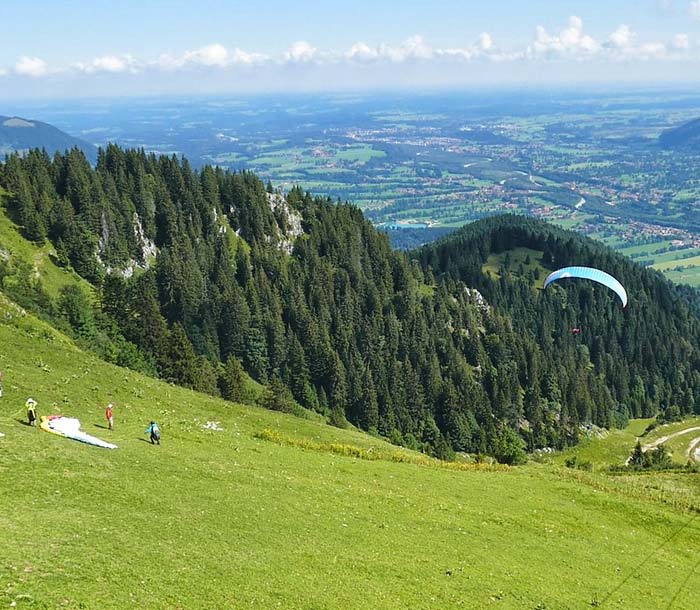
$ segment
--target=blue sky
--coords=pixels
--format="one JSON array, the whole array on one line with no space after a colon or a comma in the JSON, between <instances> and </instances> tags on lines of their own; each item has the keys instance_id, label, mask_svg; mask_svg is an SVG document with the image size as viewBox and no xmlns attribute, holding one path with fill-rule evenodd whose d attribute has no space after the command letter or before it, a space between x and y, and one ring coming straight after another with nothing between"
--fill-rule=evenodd
<instances>
[{"instance_id":1,"label":"blue sky","mask_svg":"<svg viewBox=\"0 0 700 610\"><path fill-rule=\"evenodd\" d=\"M700 0L464 0L404 1L364 0L337 2L315 0L244 2L236 0L162 1L1 0L0 15L0 96L9 97L220 92L408 87L421 88L480 85L583 84L591 82L696 83L700 61Z\"/></svg>"}]
</instances>

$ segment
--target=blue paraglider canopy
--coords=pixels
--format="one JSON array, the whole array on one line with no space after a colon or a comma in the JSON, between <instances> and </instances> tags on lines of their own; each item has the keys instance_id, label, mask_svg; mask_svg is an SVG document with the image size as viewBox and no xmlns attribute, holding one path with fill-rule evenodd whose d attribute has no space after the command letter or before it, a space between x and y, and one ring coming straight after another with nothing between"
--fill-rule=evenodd
<instances>
[{"instance_id":1,"label":"blue paraglider canopy","mask_svg":"<svg viewBox=\"0 0 700 610\"><path fill-rule=\"evenodd\" d=\"M597 269L588 267L573 266L563 268L553 272L547 277L544 283L544 289L551 283L555 281L567 278L576 278L592 280L601 284L612 290L618 295L624 308L627 304L628 300L627 294L625 289L619 281L609 274Z\"/></svg>"}]
</instances>

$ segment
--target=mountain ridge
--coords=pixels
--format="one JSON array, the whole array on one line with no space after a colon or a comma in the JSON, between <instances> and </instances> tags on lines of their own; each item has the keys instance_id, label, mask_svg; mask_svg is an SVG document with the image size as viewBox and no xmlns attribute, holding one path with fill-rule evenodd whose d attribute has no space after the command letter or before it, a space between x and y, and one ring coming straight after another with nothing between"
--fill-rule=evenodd
<instances>
[{"instance_id":1,"label":"mountain ridge","mask_svg":"<svg viewBox=\"0 0 700 610\"><path fill-rule=\"evenodd\" d=\"M88 142L70 135L62 131L50 124L32 119L27 119L17 116L0 116L0 156L13 152L25 153L34 148L45 149L51 155L57 152L63 152L75 147L79 148L93 163L97 159L97 148Z\"/></svg>"},{"instance_id":2,"label":"mountain ridge","mask_svg":"<svg viewBox=\"0 0 700 610\"><path fill-rule=\"evenodd\" d=\"M658 142L662 147L672 149L688 149L695 150L700 149L700 118L696 118L679 125L666 130L659 135Z\"/></svg>"},{"instance_id":3,"label":"mountain ridge","mask_svg":"<svg viewBox=\"0 0 700 610\"><path fill-rule=\"evenodd\" d=\"M387 237L376 230L355 206L335 203L295 188L285 195L273 192L252 174L209 167L194 172L187 160L110 147L100 152L95 169L76 151L50 158L39 151L9 158L0 168L0 186L11 194L8 206L32 241L53 244L58 261L95 285L98 305L95 309L73 293L46 307L87 337L109 357L196 390L229 396L242 369L271 390L270 407L287 410L291 399L342 426L345 422L443 458L456 452L489 453L508 463L524 459L523 448L562 447L577 442L584 425L624 426L628 418L675 410L691 414L700 395L700 364L691 343L700 341L700 325L689 295L649 271L579 235L520 217L502 217L475 223L412 255L392 250ZM632 306L623 313L607 295L584 285L538 291L534 274L571 261L604 267L629 285ZM542 265L507 269L495 280L485 272L489 256L521 245L542 253ZM570 328L583 325L583 337L573 338Z\"/></svg>"}]
</instances>

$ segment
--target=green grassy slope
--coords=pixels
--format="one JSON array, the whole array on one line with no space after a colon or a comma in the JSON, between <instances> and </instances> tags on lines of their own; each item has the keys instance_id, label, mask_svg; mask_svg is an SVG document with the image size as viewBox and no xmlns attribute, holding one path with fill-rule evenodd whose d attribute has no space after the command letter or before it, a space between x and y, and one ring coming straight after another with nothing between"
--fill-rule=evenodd
<instances>
[{"instance_id":1,"label":"green grassy slope","mask_svg":"<svg viewBox=\"0 0 700 610\"><path fill-rule=\"evenodd\" d=\"M605 467L613 465L622 465L629 456L638 439L644 432L647 426L653 422L654 418L644 419L631 420L627 428L623 430L615 429L608 431L602 431L602 436L593 435L589 438L584 439L576 446L568 449L558 455L556 459L563 464L565 459L575 455L580 461L587 461L598 467Z\"/></svg>"},{"instance_id":2,"label":"green grassy slope","mask_svg":"<svg viewBox=\"0 0 700 610\"><path fill-rule=\"evenodd\" d=\"M499 279L506 261L506 256L510 256L510 264L508 270L511 277L517 275L521 270L523 274L527 274L532 271L536 273L538 278L535 283L535 287L542 288L545 279L551 271L542 265L543 252L523 247L518 247L496 254L491 254L488 258L487 262L482 266L482 271L495 279Z\"/></svg>"},{"instance_id":3,"label":"green grassy slope","mask_svg":"<svg viewBox=\"0 0 700 610\"><path fill-rule=\"evenodd\" d=\"M41 278L43 287L52 298L57 297L62 286L69 284L77 284L87 291L91 291L90 285L73 271L57 266L51 257L56 255L53 248L48 242L42 247L38 247L23 237L18 226L11 219L7 209L7 193L0 187L0 257L9 257L10 263L15 264L19 262L29 265L34 273Z\"/></svg>"},{"instance_id":4,"label":"green grassy slope","mask_svg":"<svg viewBox=\"0 0 700 610\"><path fill-rule=\"evenodd\" d=\"M5 394L0 403L0 507L0 607L92 609L155 608L378 608L542 608L656 608L693 609L700 606L698 587L681 586L699 560L700 520L643 496L633 497L619 484L544 464L503 471L454 471L434 467L342 456L259 439L255 436L267 428L290 440L348 444L376 453L395 451L387 444L360 433L335 429L321 423L227 403L114 367L76 349L70 342L30 316L22 317L0 296L0 366L5 372ZM119 444L115 452L94 448L22 425L23 403L30 394L39 401L40 414L59 412L80 417L85 430ZM163 426L163 444L153 448L142 433L152 417ZM116 430L101 429L105 402L115 402ZM205 421L220 421L222 433L202 429Z\"/></svg>"},{"instance_id":5,"label":"green grassy slope","mask_svg":"<svg viewBox=\"0 0 700 610\"><path fill-rule=\"evenodd\" d=\"M700 461L694 457L694 449L700 446L700 416L677 422L660 425L647 432L647 427L655 421L653 418L632 420L626 430L614 430L583 440L579 445L570 448L555 457L555 461L563 463L566 458L575 456L581 461L588 461L599 468L624 464L638 440L645 451L663 443L671 455L673 462L682 465L690 461Z\"/></svg>"}]
</instances>

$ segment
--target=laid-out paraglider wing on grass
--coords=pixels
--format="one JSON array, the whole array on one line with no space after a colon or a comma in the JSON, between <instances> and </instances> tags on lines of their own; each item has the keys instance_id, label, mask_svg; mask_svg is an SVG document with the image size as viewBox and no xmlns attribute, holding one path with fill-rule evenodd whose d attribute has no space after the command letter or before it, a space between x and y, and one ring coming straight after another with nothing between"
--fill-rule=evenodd
<instances>
[{"instance_id":1,"label":"laid-out paraglider wing on grass","mask_svg":"<svg viewBox=\"0 0 700 610\"><path fill-rule=\"evenodd\" d=\"M116 445L109 443L87 433L80 429L80 421L75 418L61 416L51 415L49 416L42 416L40 426L45 431L88 444L109 449L117 449Z\"/></svg>"}]
</instances>

